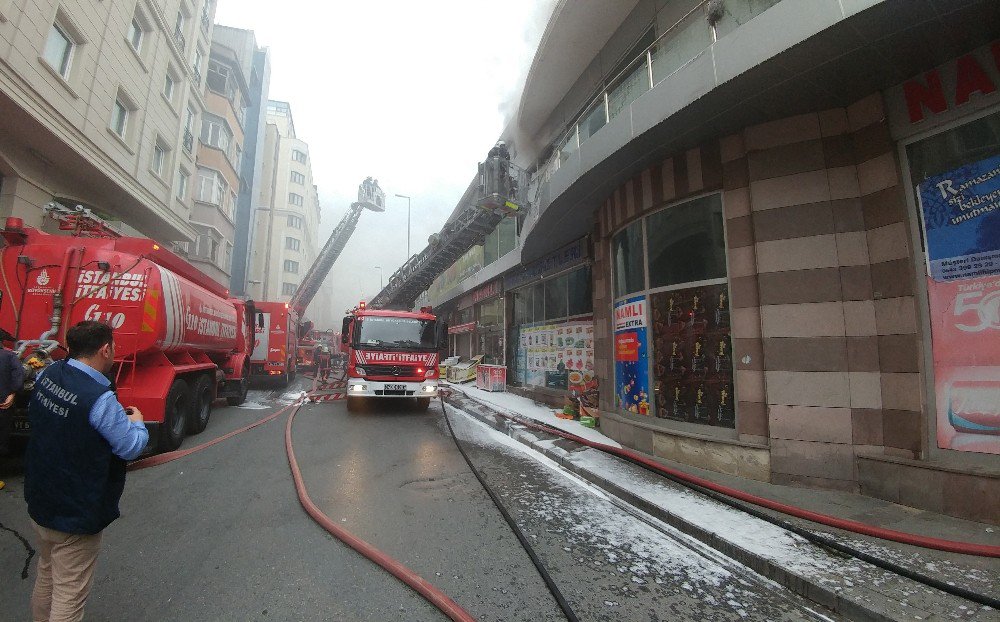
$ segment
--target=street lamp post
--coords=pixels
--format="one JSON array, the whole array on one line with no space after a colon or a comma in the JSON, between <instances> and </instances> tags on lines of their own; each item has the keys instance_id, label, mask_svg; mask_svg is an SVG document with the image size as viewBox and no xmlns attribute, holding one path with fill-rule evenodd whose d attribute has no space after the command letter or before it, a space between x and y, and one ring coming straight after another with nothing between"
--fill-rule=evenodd
<instances>
[{"instance_id":1,"label":"street lamp post","mask_svg":"<svg viewBox=\"0 0 1000 622\"><path fill-rule=\"evenodd\" d=\"M401 198L405 198L407 201L407 243L407 256L406 261L408 261L410 257L410 217L411 197L404 195L399 194L395 194L396 197Z\"/></svg>"},{"instance_id":2,"label":"street lamp post","mask_svg":"<svg viewBox=\"0 0 1000 622\"><path fill-rule=\"evenodd\" d=\"M379 270L380 276L380 292L381 292L384 286L383 285L383 270L381 266L375 266L374 268L378 270Z\"/></svg>"}]
</instances>

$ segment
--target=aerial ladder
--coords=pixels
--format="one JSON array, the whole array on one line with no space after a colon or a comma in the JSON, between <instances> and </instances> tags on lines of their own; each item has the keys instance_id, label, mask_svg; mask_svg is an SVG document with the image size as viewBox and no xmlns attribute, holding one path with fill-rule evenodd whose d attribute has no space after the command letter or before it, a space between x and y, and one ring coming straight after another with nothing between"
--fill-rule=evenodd
<instances>
[{"instance_id":1,"label":"aerial ladder","mask_svg":"<svg viewBox=\"0 0 1000 622\"><path fill-rule=\"evenodd\" d=\"M301 317L311 302L337 259L347 244L355 230L361 214L365 209L376 212L385 212L385 194L376 181L369 177L359 185L357 202L352 203L348 211L335 229L289 301L289 307L295 310Z\"/></svg>"},{"instance_id":2,"label":"aerial ladder","mask_svg":"<svg viewBox=\"0 0 1000 622\"><path fill-rule=\"evenodd\" d=\"M476 244L482 244L485 237L505 218L523 214L530 206L527 198L528 176L526 172L513 164L506 145L501 141L490 151L486 160L479 164L479 174L460 201L466 207L437 233L431 235L426 248L411 258L391 276L386 287L367 304L369 308L411 310L421 293L426 290L437 277Z\"/></svg>"}]
</instances>

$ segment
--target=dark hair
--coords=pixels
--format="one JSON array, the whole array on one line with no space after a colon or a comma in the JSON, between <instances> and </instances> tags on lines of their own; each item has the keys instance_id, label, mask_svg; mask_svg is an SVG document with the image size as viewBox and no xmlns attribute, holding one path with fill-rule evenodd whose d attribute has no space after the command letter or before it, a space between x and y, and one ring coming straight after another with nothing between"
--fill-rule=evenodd
<instances>
[{"instance_id":1,"label":"dark hair","mask_svg":"<svg viewBox=\"0 0 1000 622\"><path fill-rule=\"evenodd\" d=\"M104 346L113 341L113 330L109 325L98 321L86 320L80 322L67 330L66 339L69 349L70 358L88 357L94 355Z\"/></svg>"}]
</instances>

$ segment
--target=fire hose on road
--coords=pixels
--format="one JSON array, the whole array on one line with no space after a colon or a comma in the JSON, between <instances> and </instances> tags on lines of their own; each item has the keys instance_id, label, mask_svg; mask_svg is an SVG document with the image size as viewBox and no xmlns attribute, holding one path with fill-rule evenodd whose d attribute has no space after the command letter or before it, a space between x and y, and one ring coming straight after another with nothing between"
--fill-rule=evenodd
<instances>
[{"instance_id":1,"label":"fire hose on road","mask_svg":"<svg viewBox=\"0 0 1000 622\"><path fill-rule=\"evenodd\" d=\"M271 421L285 413L290 412L285 431L285 447L292 476L300 503L311 518L328 532L359 553L380 566L419 594L454 622L475 622L475 618L444 593L400 562L335 523L315 505L307 493L302 475L297 462L292 444L292 427L295 416L300 408L319 387L319 378L315 377L310 391L302 395L294 402L255 422L217 438L188 449L156 455L133 462L128 467L129 471L139 470L165 464L203 450Z\"/></svg>"}]
</instances>

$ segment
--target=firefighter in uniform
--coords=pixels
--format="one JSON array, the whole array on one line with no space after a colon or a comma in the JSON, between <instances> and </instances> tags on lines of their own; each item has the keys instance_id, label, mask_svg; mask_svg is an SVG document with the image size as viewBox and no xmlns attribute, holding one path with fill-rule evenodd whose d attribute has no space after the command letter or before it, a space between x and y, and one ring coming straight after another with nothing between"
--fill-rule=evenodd
<instances>
[{"instance_id":1,"label":"firefighter in uniform","mask_svg":"<svg viewBox=\"0 0 1000 622\"><path fill-rule=\"evenodd\" d=\"M37 537L39 557L36 581L31 600L32 620L82 620L85 603L91 587L103 530L120 516L118 504L124 488L127 461L137 458L148 442L148 433L137 408L124 409L117 399L107 375L114 365L114 347L111 327L100 322L84 321L70 328L66 335L70 358L53 363L38 378L29 406L31 433L26 459L25 498Z\"/></svg>"}]
</instances>

